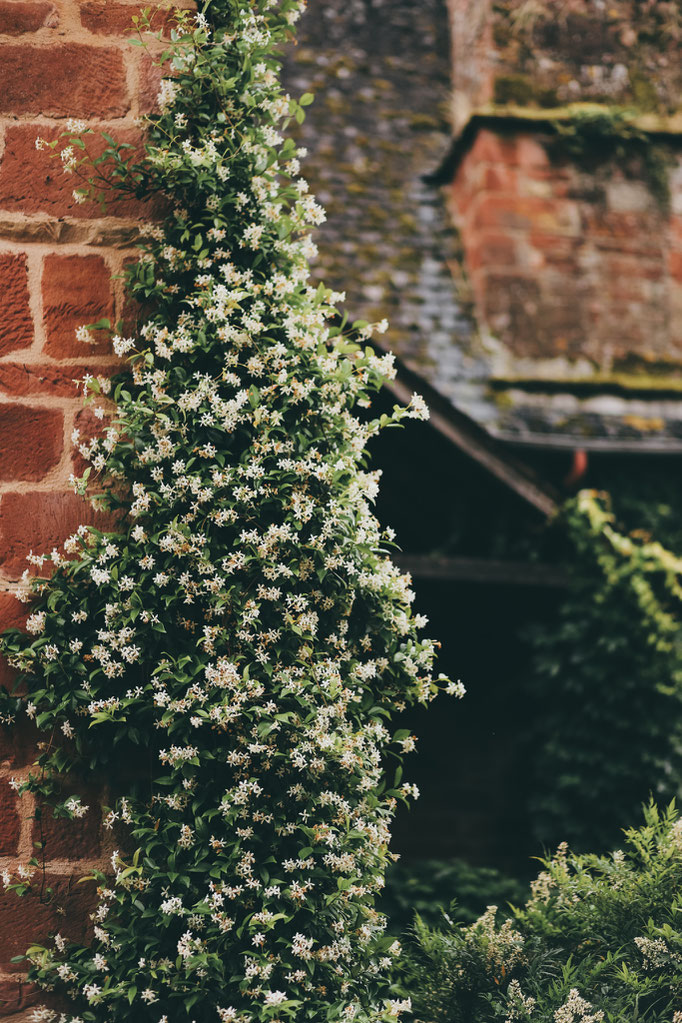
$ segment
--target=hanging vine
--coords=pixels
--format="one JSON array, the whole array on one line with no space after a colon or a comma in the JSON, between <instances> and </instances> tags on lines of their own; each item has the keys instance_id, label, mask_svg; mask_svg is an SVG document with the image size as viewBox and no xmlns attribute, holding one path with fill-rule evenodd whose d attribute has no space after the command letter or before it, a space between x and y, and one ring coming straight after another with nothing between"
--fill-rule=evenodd
<instances>
[{"instance_id":1,"label":"hanging vine","mask_svg":"<svg viewBox=\"0 0 682 1023\"><path fill-rule=\"evenodd\" d=\"M379 428L426 415L421 398L379 420L371 418L372 395L393 372L391 361L362 346L374 328L359 321L349 327L336 310L343 296L306 283L315 247L308 231L325 217L299 173L300 150L280 133L312 98L291 99L280 90L277 53L301 12L302 0L207 0L195 16L182 11L161 62L160 113L149 119L144 158L107 136L100 156L86 126L73 122L53 153L82 181L74 193L83 203L130 191L139 198L161 197L166 219L147 230L140 261L128 270L130 293L152 311L134 335L114 334L113 345L125 368L112 382L86 379L86 391L104 431L77 441L91 467L73 485L120 522L114 533L83 526L50 556L51 577L25 579L26 596L34 601L25 632L8 633L2 647L19 673L20 688L5 696L5 715L29 715L47 739L29 780L16 785L63 818L88 813L77 797L60 795L65 778L85 774L105 778L119 791L104 821L121 839L109 873L95 873L94 937L86 945L40 934L28 953L31 980L65 997L69 1011L38 1010L44 1020L158 1023L394 1019L408 1004L387 999L384 975L398 949L373 904L388 860L389 825L398 801L417 793L400 779L399 755L412 738L389 729L392 714L412 701L429 702L442 687L461 696L458 685L433 681L434 642L417 638L425 619L412 613L409 583L387 556L392 535L381 530L371 510L379 473L368 470L365 443ZM5 879L5 887L29 898L41 884L35 860Z\"/></svg>"},{"instance_id":2,"label":"hanging vine","mask_svg":"<svg viewBox=\"0 0 682 1023\"><path fill-rule=\"evenodd\" d=\"M682 774L681 710L682 559L642 530L623 532L605 494L584 490L562 508L561 519L573 568L570 588L550 622L536 625L530 633L535 655L526 688L537 709L527 728L526 746L531 767L528 804L534 835L547 849L566 839L574 849L610 849L619 841L623 827L635 825L642 805L653 793L658 801L669 801L679 793Z\"/></svg>"}]
</instances>

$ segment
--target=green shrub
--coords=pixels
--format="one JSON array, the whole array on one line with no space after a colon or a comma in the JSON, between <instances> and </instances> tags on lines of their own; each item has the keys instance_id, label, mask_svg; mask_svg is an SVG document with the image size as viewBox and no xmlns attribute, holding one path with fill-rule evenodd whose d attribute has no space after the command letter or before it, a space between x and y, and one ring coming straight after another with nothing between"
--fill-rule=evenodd
<instances>
[{"instance_id":1,"label":"green shrub","mask_svg":"<svg viewBox=\"0 0 682 1023\"><path fill-rule=\"evenodd\" d=\"M530 899L503 922L493 905L473 925L433 929L418 920L408 962L408 980L417 1018L430 1023L510 1023L528 1020L534 1023L680 1023L682 1016L682 821L672 805L661 814L652 803L645 811L645 825L625 832L626 848L608 855L573 855L562 845L531 886Z\"/></svg>"},{"instance_id":2,"label":"green shrub","mask_svg":"<svg viewBox=\"0 0 682 1023\"><path fill-rule=\"evenodd\" d=\"M108 875L97 871L89 880L95 903L93 938L83 944L40 934L28 953L33 981L64 996L72 1014L39 1009L41 1020L155 1023L236 1023L395 1019L404 1006L386 1000L386 975L398 947L374 905L389 857L390 824L397 802L414 792L400 777L399 756L411 743L407 731L389 729L392 715L414 701L428 703L441 687L431 677L435 644L418 636L424 618L412 613L409 583L388 558L391 534L381 529L371 509L379 479L367 466L366 443L379 429L425 413L422 400L372 419L372 400L392 366L363 344L374 327L342 320L336 308L343 296L309 285L310 227L325 218L299 175L300 151L279 132L308 105L282 94L277 56L304 4L300 0L205 0L197 16L185 12L164 54L160 115L150 119L144 160L106 135L107 149L92 167L89 131L72 122L60 152L65 168L90 179L76 191L84 201L129 191L141 198L161 197L166 220L148 229L142 257L128 274L132 293L150 313L137 332L113 338L114 350L129 363L115 383L86 381L105 432L79 441L93 472L73 485L121 516L118 533L83 527L47 559L54 572L33 587L39 598L26 625L3 642L21 686L3 701L4 718L27 713L44 735L36 768L16 787L68 819L89 812L77 797L59 795L66 777L93 773L116 787L106 822L121 842ZM17 894L50 897L36 858L3 879Z\"/></svg>"},{"instance_id":3,"label":"green shrub","mask_svg":"<svg viewBox=\"0 0 682 1023\"><path fill-rule=\"evenodd\" d=\"M392 933L402 933L410 927L416 912L426 925L435 926L442 922L444 912L453 921L460 923L471 923L479 917L487 905L495 903L502 907L512 902L518 903L524 899L525 886L520 882L503 874L494 868L474 866L462 860L422 860L414 862L399 861L389 867L386 873L386 886L379 906L387 916Z\"/></svg>"},{"instance_id":4,"label":"green shrub","mask_svg":"<svg viewBox=\"0 0 682 1023\"><path fill-rule=\"evenodd\" d=\"M640 806L652 796L662 803L679 794L682 777L681 747L682 639L682 560L643 532L622 533L603 496L585 490L565 507L561 517L569 538L573 571L571 586L559 609L558 619L533 629L534 662L526 684L533 698L534 712L528 728L529 773L528 796L530 818L537 841L549 849L565 839L575 848L605 850L617 844L621 827L636 824Z\"/></svg>"}]
</instances>

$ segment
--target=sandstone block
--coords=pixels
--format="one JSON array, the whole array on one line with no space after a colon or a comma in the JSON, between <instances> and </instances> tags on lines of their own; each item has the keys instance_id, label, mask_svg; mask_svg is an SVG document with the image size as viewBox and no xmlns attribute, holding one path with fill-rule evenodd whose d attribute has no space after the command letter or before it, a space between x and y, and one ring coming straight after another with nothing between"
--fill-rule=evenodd
<instances>
[{"instance_id":1,"label":"sandstone block","mask_svg":"<svg viewBox=\"0 0 682 1023\"><path fill-rule=\"evenodd\" d=\"M22 0L0 0L0 34L17 36L26 33L32 33L44 27L51 28L57 27L59 23L59 18L57 10L54 4L45 0L36 0L36 2L22 2Z\"/></svg>"},{"instance_id":2,"label":"sandstone block","mask_svg":"<svg viewBox=\"0 0 682 1023\"><path fill-rule=\"evenodd\" d=\"M44 263L42 282L43 305L47 338L45 345L45 353L55 358L85 357L110 352L109 340L102 334L97 335L94 343L81 342L75 337L78 328L106 317L113 321L114 311L110 272L102 256L64 256L55 254L47 256Z\"/></svg>"},{"instance_id":3,"label":"sandstone block","mask_svg":"<svg viewBox=\"0 0 682 1023\"><path fill-rule=\"evenodd\" d=\"M33 341L33 322L30 310L26 258L23 254L15 255L2 253L0 257L0 293L2 297L0 304L0 355L6 355L12 351L30 346Z\"/></svg>"},{"instance_id":4,"label":"sandstone block","mask_svg":"<svg viewBox=\"0 0 682 1023\"><path fill-rule=\"evenodd\" d=\"M18 575L27 567L26 556L30 548L37 552L48 552L74 532L80 524L95 524L100 528L114 528L113 524L91 507L89 503L71 492L56 492L46 493L33 491L23 492L12 491L4 494L0 500L0 564L8 573Z\"/></svg>"},{"instance_id":5,"label":"sandstone block","mask_svg":"<svg viewBox=\"0 0 682 1023\"><path fill-rule=\"evenodd\" d=\"M93 34L121 36L135 31L133 16L138 16L140 8L134 5L108 0L92 0L81 4L80 13L81 25ZM145 5L149 12L152 32L162 31L168 37L171 29L176 22L171 11L158 5Z\"/></svg>"},{"instance_id":6,"label":"sandstone block","mask_svg":"<svg viewBox=\"0 0 682 1023\"><path fill-rule=\"evenodd\" d=\"M40 901L37 894L18 897L12 892L4 893L0 898L0 932L3 938L2 942L0 968L16 970L16 966L11 963L11 957L23 954L28 946L35 940L48 938L51 932L59 931L66 937L76 940L82 940L88 931L88 911L92 909L94 898L94 884L77 884L79 874L72 877L47 876L45 885L53 890L49 901Z\"/></svg>"},{"instance_id":7,"label":"sandstone block","mask_svg":"<svg viewBox=\"0 0 682 1023\"><path fill-rule=\"evenodd\" d=\"M44 115L111 118L124 115L129 109L125 69L121 52L114 48L95 47L73 43L62 43L58 46L31 46L20 44L4 45L0 70L0 112L14 114L39 113Z\"/></svg>"},{"instance_id":8,"label":"sandstone block","mask_svg":"<svg viewBox=\"0 0 682 1023\"><path fill-rule=\"evenodd\" d=\"M9 787L6 779L2 778L0 782L0 856L13 856L17 854L20 831L20 804L14 792Z\"/></svg>"},{"instance_id":9,"label":"sandstone block","mask_svg":"<svg viewBox=\"0 0 682 1023\"><path fill-rule=\"evenodd\" d=\"M0 362L0 392L10 396L50 395L75 398L78 396L78 383L84 376L86 369L81 363L56 363L46 361L38 363ZM104 363L90 363L86 371L96 376L110 374L115 367Z\"/></svg>"},{"instance_id":10,"label":"sandstone block","mask_svg":"<svg viewBox=\"0 0 682 1023\"><path fill-rule=\"evenodd\" d=\"M41 820L34 821L33 840L45 842L45 853L48 860L63 859L96 859L100 853L101 811L98 802L98 794L93 791L89 792L82 791L78 793L81 797L82 804L90 807L84 817L71 820L54 817L51 808L46 807L42 813Z\"/></svg>"},{"instance_id":11,"label":"sandstone block","mask_svg":"<svg viewBox=\"0 0 682 1023\"><path fill-rule=\"evenodd\" d=\"M138 99L141 112L149 114L158 112L159 109L157 99L159 93L162 76L162 71L148 54L142 54L140 66L139 87Z\"/></svg>"},{"instance_id":12,"label":"sandstone block","mask_svg":"<svg viewBox=\"0 0 682 1023\"><path fill-rule=\"evenodd\" d=\"M23 628L28 612L26 607L12 595L8 593L0 593L0 632L13 628ZM23 735L18 727L9 730L5 729L0 730L0 767L6 762L16 764L20 758L20 751L24 749ZM11 691L16 675L14 669L10 668L4 656L0 655L0 686Z\"/></svg>"},{"instance_id":13,"label":"sandstone block","mask_svg":"<svg viewBox=\"0 0 682 1023\"><path fill-rule=\"evenodd\" d=\"M59 463L63 449L63 415L60 410L35 407L14 403L1 403L0 408L0 479L7 481L37 481L42 479Z\"/></svg>"},{"instance_id":14,"label":"sandstone block","mask_svg":"<svg viewBox=\"0 0 682 1023\"><path fill-rule=\"evenodd\" d=\"M63 173L60 162L50 158L48 152L36 153L35 143L38 135L50 141L58 136L60 131L29 123L8 125L5 135L5 147L0 164L0 210L29 214L43 212L59 218L67 216L81 219L98 218L102 215L99 206L89 203L78 205L73 198L73 189L80 183L73 176ZM109 201L105 210L108 217L130 217L151 219L150 205L126 196ZM130 129L121 129L116 132L116 141L140 146L141 133ZM94 135L88 143L91 154L96 157L105 147L103 140Z\"/></svg>"}]
</instances>

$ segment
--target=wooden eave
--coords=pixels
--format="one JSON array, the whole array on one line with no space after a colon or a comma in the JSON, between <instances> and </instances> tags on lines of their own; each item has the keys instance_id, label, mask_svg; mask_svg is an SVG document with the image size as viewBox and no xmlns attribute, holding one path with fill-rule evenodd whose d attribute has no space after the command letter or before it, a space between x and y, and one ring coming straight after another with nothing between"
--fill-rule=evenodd
<instances>
[{"instance_id":1,"label":"wooden eave","mask_svg":"<svg viewBox=\"0 0 682 1023\"><path fill-rule=\"evenodd\" d=\"M460 582L516 586L539 589L566 589L569 585L569 575L564 566L544 563L497 560L477 557L451 557L436 555L417 555L399 553L392 558L401 570L408 573L416 580L425 581Z\"/></svg>"},{"instance_id":2,"label":"wooden eave","mask_svg":"<svg viewBox=\"0 0 682 1023\"><path fill-rule=\"evenodd\" d=\"M499 104L489 103L474 110L465 125L452 140L438 168L431 174L424 177L427 182L434 185L445 185L451 183L463 158L471 147L479 130L487 127L497 131L530 130L551 131L556 122L569 122L576 117L587 113L610 109L607 104L593 103L574 103L558 107L544 108L526 107L509 104ZM634 113L628 120L633 127L653 137L675 144L682 145L682 110L666 117L651 113Z\"/></svg>"},{"instance_id":3,"label":"wooden eave","mask_svg":"<svg viewBox=\"0 0 682 1023\"><path fill-rule=\"evenodd\" d=\"M394 356L397 372L395 379L386 382L385 386L401 404L408 404L415 391L424 398L430 413L429 423L438 433L544 516L551 517L558 511L559 496L545 481L540 480L530 468L510 454L501 442L492 437L470 417L454 406L422 377L407 367L401 360ZM372 345L383 355L387 351L375 341Z\"/></svg>"}]
</instances>

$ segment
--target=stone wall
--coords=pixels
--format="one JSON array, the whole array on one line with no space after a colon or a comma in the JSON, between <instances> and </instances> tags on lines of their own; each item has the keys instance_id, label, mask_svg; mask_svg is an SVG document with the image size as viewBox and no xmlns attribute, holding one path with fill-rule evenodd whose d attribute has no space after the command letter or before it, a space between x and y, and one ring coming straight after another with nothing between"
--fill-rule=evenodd
<instances>
[{"instance_id":1,"label":"stone wall","mask_svg":"<svg viewBox=\"0 0 682 1023\"><path fill-rule=\"evenodd\" d=\"M453 45L454 124L456 140L450 203L462 239L465 270L471 282L479 328L493 356L492 375L504 380L585 378L617 380L639 388L654 387L663 376L669 386L682 375L682 120L679 110L682 97L682 17L678 5L664 0L620 0L607 4L589 0L504 0L471 5L470 0L449 0Z\"/></svg>"},{"instance_id":2,"label":"stone wall","mask_svg":"<svg viewBox=\"0 0 682 1023\"><path fill-rule=\"evenodd\" d=\"M90 507L72 494L67 478L79 468L70 438L84 416L76 382L88 372L107 375L117 363L106 340L97 337L92 345L76 340L76 328L104 317L116 320L125 314L121 274L125 261L132 257L141 219L149 219L149 211L133 201L113 203L103 215L97 206L76 204L71 193L79 181L63 174L59 161L36 149L35 138L55 139L69 117L86 119L93 128L111 132L119 141L140 141L139 115L152 110L158 88L157 74L149 55L126 41L141 3L121 0L0 0L0 620L3 628L24 623L27 609L12 594L26 563L26 551L49 551L84 521L94 521ZM35 842L43 842L50 897L18 899L13 893L0 895L0 1018L21 1021L32 998L12 957L23 952L30 940L56 930L82 932L87 922L84 888L74 882L92 866L107 863L110 851L101 833L97 805L102 794L83 800L91 804L91 813L65 830L51 818L36 821L36 805L30 796L17 803L8 779L23 777L35 755L35 740L26 727L0 727L0 872L36 854ZM0 682L8 683L10 672L4 667Z\"/></svg>"},{"instance_id":3,"label":"stone wall","mask_svg":"<svg viewBox=\"0 0 682 1023\"><path fill-rule=\"evenodd\" d=\"M676 0L537 0L448 0L451 17L455 104L458 111L467 99L475 108L488 103L550 108L577 101L617 104L669 118L681 108L682 64L679 59L682 40L682 13Z\"/></svg>"},{"instance_id":4,"label":"stone wall","mask_svg":"<svg viewBox=\"0 0 682 1023\"><path fill-rule=\"evenodd\" d=\"M452 187L452 204L460 231L481 327L499 343L496 369L500 375L563 378L567 375L678 373L682 362L682 162L670 173L671 209L663 208L646 181L635 172L630 175L614 163L587 171L571 159L552 159L552 137L519 125L505 132L482 126L458 167Z\"/></svg>"}]
</instances>

